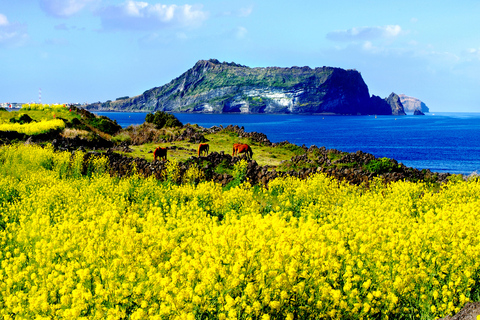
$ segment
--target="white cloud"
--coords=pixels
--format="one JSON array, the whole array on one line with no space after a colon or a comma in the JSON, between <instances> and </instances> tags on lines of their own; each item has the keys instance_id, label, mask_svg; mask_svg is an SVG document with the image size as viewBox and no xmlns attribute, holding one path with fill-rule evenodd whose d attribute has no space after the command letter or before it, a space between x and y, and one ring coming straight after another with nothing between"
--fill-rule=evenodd
<instances>
[{"instance_id":1,"label":"white cloud","mask_svg":"<svg viewBox=\"0 0 480 320\"><path fill-rule=\"evenodd\" d=\"M22 45L28 38L27 28L25 24L15 23L10 23L5 15L0 14L0 46L15 46Z\"/></svg>"},{"instance_id":2,"label":"white cloud","mask_svg":"<svg viewBox=\"0 0 480 320\"><path fill-rule=\"evenodd\" d=\"M471 48L467 50L467 54L471 57L472 57L480 59L480 49L472 48Z\"/></svg>"},{"instance_id":3,"label":"white cloud","mask_svg":"<svg viewBox=\"0 0 480 320\"><path fill-rule=\"evenodd\" d=\"M235 36L236 34L237 39L241 39L245 38L248 32L248 30L244 27L240 26L238 27L237 27L235 31Z\"/></svg>"},{"instance_id":4,"label":"white cloud","mask_svg":"<svg viewBox=\"0 0 480 320\"><path fill-rule=\"evenodd\" d=\"M253 10L253 6L249 6L249 7L240 8L238 15L238 16L242 17L246 17L250 15L251 14Z\"/></svg>"},{"instance_id":5,"label":"white cloud","mask_svg":"<svg viewBox=\"0 0 480 320\"><path fill-rule=\"evenodd\" d=\"M208 13L202 10L202 6L184 5L180 6L176 5L150 4L146 2L139 2L130 0L120 5L110 6L103 9L99 12L101 19L103 28L107 30L117 30L121 29L128 30L155 30L167 27L197 27L208 18Z\"/></svg>"},{"instance_id":6,"label":"white cloud","mask_svg":"<svg viewBox=\"0 0 480 320\"><path fill-rule=\"evenodd\" d=\"M7 17L5 15L1 14L0 15L0 26L5 26L9 24L8 21Z\"/></svg>"},{"instance_id":7,"label":"white cloud","mask_svg":"<svg viewBox=\"0 0 480 320\"><path fill-rule=\"evenodd\" d=\"M43 10L49 14L53 16L60 17L68 17L73 15L82 10L86 5L97 0L40 0L40 5Z\"/></svg>"},{"instance_id":8,"label":"white cloud","mask_svg":"<svg viewBox=\"0 0 480 320\"><path fill-rule=\"evenodd\" d=\"M402 28L398 25L389 25L385 26L365 27L356 27L346 30L340 30L329 32L326 38L335 41L345 41L349 42L356 41L369 41L377 39L390 39L396 37L402 33Z\"/></svg>"}]
</instances>

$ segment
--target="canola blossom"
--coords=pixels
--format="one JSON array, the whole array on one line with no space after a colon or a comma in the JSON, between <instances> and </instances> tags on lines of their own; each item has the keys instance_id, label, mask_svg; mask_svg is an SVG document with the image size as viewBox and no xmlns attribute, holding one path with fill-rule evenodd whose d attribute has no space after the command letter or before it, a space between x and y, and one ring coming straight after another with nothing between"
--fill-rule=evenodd
<instances>
[{"instance_id":1,"label":"canola blossom","mask_svg":"<svg viewBox=\"0 0 480 320\"><path fill-rule=\"evenodd\" d=\"M67 108L68 107L64 104L49 104L33 103L29 103L27 104L23 104L21 108L23 110L33 110L38 111L53 110L51 111L58 110L62 110Z\"/></svg>"},{"instance_id":2,"label":"canola blossom","mask_svg":"<svg viewBox=\"0 0 480 320\"><path fill-rule=\"evenodd\" d=\"M421 183L398 182L385 185L378 180L367 188L340 183L322 174L313 175L308 179L280 178L270 182L268 189L243 183L228 190L211 182L192 183L192 179L180 184L132 175L126 178L110 177L105 158L94 158L84 166L82 153L54 152L52 148L20 145L1 147L0 153L0 319L345 319L433 319L457 312L467 301L479 300L480 236L480 183L476 181L452 181L437 188ZM175 165L171 165L169 174L175 175Z\"/></svg>"},{"instance_id":3,"label":"canola blossom","mask_svg":"<svg viewBox=\"0 0 480 320\"><path fill-rule=\"evenodd\" d=\"M60 130L65 128L65 124L63 120L59 119L55 119L51 120L46 120L38 122L33 122L24 124L16 123L6 123L0 124L0 131L14 131L25 134L30 135L35 135L48 132L54 130Z\"/></svg>"}]
</instances>

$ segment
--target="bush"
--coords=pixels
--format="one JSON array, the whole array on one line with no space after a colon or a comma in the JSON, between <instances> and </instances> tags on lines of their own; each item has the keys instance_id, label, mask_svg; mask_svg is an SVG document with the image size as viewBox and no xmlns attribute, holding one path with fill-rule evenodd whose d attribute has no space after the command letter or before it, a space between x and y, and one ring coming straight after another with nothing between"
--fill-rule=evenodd
<instances>
[{"instance_id":1,"label":"bush","mask_svg":"<svg viewBox=\"0 0 480 320\"><path fill-rule=\"evenodd\" d=\"M116 133L121 130L121 126L114 120L113 121L107 117L103 116L102 116L91 119L90 121L89 121L92 126L100 130L101 131L106 133L112 135Z\"/></svg>"},{"instance_id":2,"label":"bush","mask_svg":"<svg viewBox=\"0 0 480 320\"><path fill-rule=\"evenodd\" d=\"M381 158L372 160L368 163L365 165L365 169L373 173L377 173L377 174L394 171L393 170L398 166L390 159L385 157Z\"/></svg>"},{"instance_id":3,"label":"bush","mask_svg":"<svg viewBox=\"0 0 480 320\"><path fill-rule=\"evenodd\" d=\"M27 124L32 122L33 121L34 121L28 114L22 113L19 118L18 120L14 118L11 118L9 121L12 123Z\"/></svg>"},{"instance_id":4,"label":"bush","mask_svg":"<svg viewBox=\"0 0 480 320\"><path fill-rule=\"evenodd\" d=\"M146 117L145 122L149 123L153 123L156 127L158 129L160 129L164 127L180 127L184 125L173 115L162 111L158 111L154 113L156 114L149 113Z\"/></svg>"}]
</instances>

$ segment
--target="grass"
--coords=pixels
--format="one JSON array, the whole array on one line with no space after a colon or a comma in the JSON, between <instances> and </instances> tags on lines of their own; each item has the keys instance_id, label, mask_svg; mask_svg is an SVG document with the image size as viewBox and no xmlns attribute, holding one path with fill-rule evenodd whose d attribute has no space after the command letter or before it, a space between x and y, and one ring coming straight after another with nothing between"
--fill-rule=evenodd
<instances>
[{"instance_id":1,"label":"grass","mask_svg":"<svg viewBox=\"0 0 480 320\"><path fill-rule=\"evenodd\" d=\"M11 118L15 118L17 119L23 114L28 114L33 120L38 121L47 120L51 120L55 118L62 118L70 121L74 118L80 119L80 115L73 112L69 112L69 110L65 108L65 110L61 109L62 110L47 111L27 110L29 111L24 110L5 112L0 112L0 123L8 123Z\"/></svg>"},{"instance_id":2,"label":"grass","mask_svg":"<svg viewBox=\"0 0 480 320\"><path fill-rule=\"evenodd\" d=\"M177 141L179 142L157 143L147 143L140 145L132 145L128 147L134 151L126 153L124 152L118 152L127 156L134 157L143 158L149 161L153 161L153 152L158 146L165 147L177 147L177 149L169 149L167 155L167 159L174 160L181 162L185 161L192 156L197 156L197 144L193 143L189 143L185 141Z\"/></svg>"},{"instance_id":3,"label":"grass","mask_svg":"<svg viewBox=\"0 0 480 320\"><path fill-rule=\"evenodd\" d=\"M278 167L282 161L291 159L292 156L296 155L297 150L292 151L291 148L282 146L275 148L254 143L248 139L244 138L239 138L229 132L221 132L217 133L204 135L208 142L210 148L209 152L216 152L221 153L222 151L226 154L232 154L233 143L248 143L252 148L254 153L253 158L259 165L263 166L267 165L271 167ZM157 147L176 147L176 149L170 149L167 154L168 159L172 159L183 162L192 156L197 156L197 152L198 144L185 141L173 141L175 142L157 143L147 143L136 146L129 146L134 151L129 153L123 153L129 156L143 158L153 162L153 150Z\"/></svg>"}]
</instances>

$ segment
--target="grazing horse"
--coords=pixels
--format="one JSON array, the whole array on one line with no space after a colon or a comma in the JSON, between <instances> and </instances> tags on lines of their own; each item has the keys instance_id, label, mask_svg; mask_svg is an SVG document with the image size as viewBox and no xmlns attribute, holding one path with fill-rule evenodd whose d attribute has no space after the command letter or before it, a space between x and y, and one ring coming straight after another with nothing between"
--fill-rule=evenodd
<instances>
[{"instance_id":1,"label":"grazing horse","mask_svg":"<svg viewBox=\"0 0 480 320\"><path fill-rule=\"evenodd\" d=\"M154 151L153 153L154 157L154 161L156 161L158 157L165 160L167 159L167 148L161 147L157 147Z\"/></svg>"},{"instance_id":2,"label":"grazing horse","mask_svg":"<svg viewBox=\"0 0 480 320\"><path fill-rule=\"evenodd\" d=\"M250 146L246 144L234 144L233 147L233 152L232 156L237 155L241 153L245 153L247 159L251 159L253 156L253 152Z\"/></svg>"},{"instance_id":3,"label":"grazing horse","mask_svg":"<svg viewBox=\"0 0 480 320\"><path fill-rule=\"evenodd\" d=\"M205 143L200 143L198 147L198 156L199 158L201 154L203 154L208 155L209 149L209 144Z\"/></svg>"},{"instance_id":4,"label":"grazing horse","mask_svg":"<svg viewBox=\"0 0 480 320\"><path fill-rule=\"evenodd\" d=\"M238 151L239 150L237 150L240 145L243 145L240 143L234 143L233 146L233 150L232 157L236 155Z\"/></svg>"}]
</instances>

